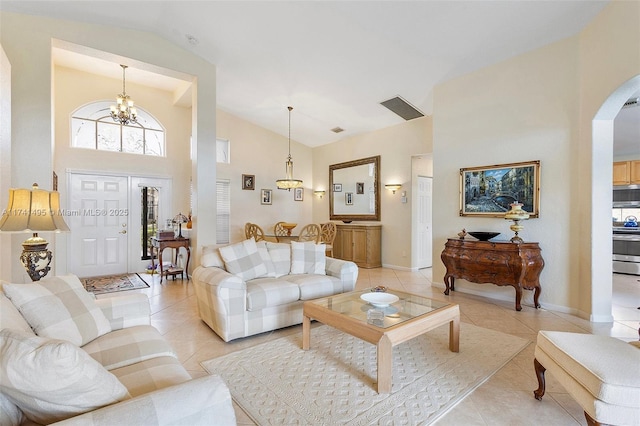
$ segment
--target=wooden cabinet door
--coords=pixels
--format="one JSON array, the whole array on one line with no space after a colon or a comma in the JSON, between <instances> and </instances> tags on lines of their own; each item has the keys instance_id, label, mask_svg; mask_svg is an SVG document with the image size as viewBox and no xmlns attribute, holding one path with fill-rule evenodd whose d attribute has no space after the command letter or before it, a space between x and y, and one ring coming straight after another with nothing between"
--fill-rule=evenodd
<instances>
[{"instance_id":1,"label":"wooden cabinet door","mask_svg":"<svg viewBox=\"0 0 640 426\"><path fill-rule=\"evenodd\" d=\"M626 161L620 162L613 162L613 185L626 185L630 183L630 162ZM640 172L637 173L640 174Z\"/></svg>"},{"instance_id":2,"label":"wooden cabinet door","mask_svg":"<svg viewBox=\"0 0 640 426\"><path fill-rule=\"evenodd\" d=\"M355 263L359 263L364 264L368 263L367 252L368 245L367 242L367 230L363 229L353 229L352 232L353 251L352 255L352 259Z\"/></svg>"},{"instance_id":3,"label":"wooden cabinet door","mask_svg":"<svg viewBox=\"0 0 640 426\"><path fill-rule=\"evenodd\" d=\"M640 160L633 160L635 161L630 161L630 178L629 180L631 184L640 184Z\"/></svg>"},{"instance_id":4,"label":"wooden cabinet door","mask_svg":"<svg viewBox=\"0 0 640 426\"><path fill-rule=\"evenodd\" d=\"M353 245L353 230L349 229L343 229L341 233L342 253L342 260L348 260L353 261L354 248Z\"/></svg>"}]
</instances>

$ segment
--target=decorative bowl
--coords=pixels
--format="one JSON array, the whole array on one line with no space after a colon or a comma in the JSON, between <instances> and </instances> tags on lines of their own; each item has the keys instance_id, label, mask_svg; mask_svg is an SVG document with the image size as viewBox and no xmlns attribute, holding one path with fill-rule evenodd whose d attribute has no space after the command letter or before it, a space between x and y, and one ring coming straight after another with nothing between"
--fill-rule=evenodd
<instances>
[{"instance_id":1,"label":"decorative bowl","mask_svg":"<svg viewBox=\"0 0 640 426\"><path fill-rule=\"evenodd\" d=\"M468 234L476 238L481 241L487 241L501 234L498 232L468 232Z\"/></svg>"},{"instance_id":2,"label":"decorative bowl","mask_svg":"<svg viewBox=\"0 0 640 426\"><path fill-rule=\"evenodd\" d=\"M297 225L297 223L282 223L281 226L289 231L290 231L296 227Z\"/></svg>"},{"instance_id":3,"label":"decorative bowl","mask_svg":"<svg viewBox=\"0 0 640 426\"><path fill-rule=\"evenodd\" d=\"M365 293L360 296L363 300L367 302L376 307L383 308L389 306L390 304L398 301L399 297L395 295L389 293L377 292L368 292L370 293Z\"/></svg>"}]
</instances>

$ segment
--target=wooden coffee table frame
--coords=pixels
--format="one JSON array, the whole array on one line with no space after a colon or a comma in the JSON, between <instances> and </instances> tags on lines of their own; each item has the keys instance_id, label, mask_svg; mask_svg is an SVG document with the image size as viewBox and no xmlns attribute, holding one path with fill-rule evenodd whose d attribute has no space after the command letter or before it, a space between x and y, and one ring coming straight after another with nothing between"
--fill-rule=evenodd
<instances>
[{"instance_id":1,"label":"wooden coffee table frame","mask_svg":"<svg viewBox=\"0 0 640 426\"><path fill-rule=\"evenodd\" d=\"M458 304L452 304L435 310L386 328L379 327L341 313L331 310L311 301L306 301L303 305L303 337L302 350L309 350L310 342L311 320L313 319L377 346L377 393L390 393L392 382L393 356L393 347L445 324L449 322L449 349L453 352L459 352L460 313Z\"/></svg>"}]
</instances>

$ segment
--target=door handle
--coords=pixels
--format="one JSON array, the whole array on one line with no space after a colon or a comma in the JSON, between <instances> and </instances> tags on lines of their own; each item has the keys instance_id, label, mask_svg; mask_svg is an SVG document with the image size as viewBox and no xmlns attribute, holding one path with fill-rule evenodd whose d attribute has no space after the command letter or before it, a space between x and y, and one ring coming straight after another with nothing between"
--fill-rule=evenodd
<instances>
[{"instance_id":1,"label":"door handle","mask_svg":"<svg viewBox=\"0 0 640 426\"><path fill-rule=\"evenodd\" d=\"M121 234L125 234L128 232L125 230L123 230L118 232Z\"/></svg>"}]
</instances>

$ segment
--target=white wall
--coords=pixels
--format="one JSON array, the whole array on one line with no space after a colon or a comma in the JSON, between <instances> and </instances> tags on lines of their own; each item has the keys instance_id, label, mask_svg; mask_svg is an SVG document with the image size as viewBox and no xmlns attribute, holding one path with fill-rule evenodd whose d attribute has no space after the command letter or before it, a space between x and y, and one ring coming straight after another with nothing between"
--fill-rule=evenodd
<instances>
[{"instance_id":1,"label":"white wall","mask_svg":"<svg viewBox=\"0 0 640 426\"><path fill-rule=\"evenodd\" d=\"M591 213L580 216L579 227L580 231L574 243L579 249L580 269L579 311L582 316L602 322L611 320L611 267L610 255L612 248L610 229L611 217L613 120L623 104L632 94L640 89L640 2L613 1L585 28L580 37L580 65L581 73L578 79L581 94L579 132L581 148L577 154L581 166L579 170L580 195L578 205L580 211Z\"/></svg>"},{"instance_id":2,"label":"white wall","mask_svg":"<svg viewBox=\"0 0 640 426\"><path fill-rule=\"evenodd\" d=\"M609 266L609 274L599 275L611 281L610 219L611 187L611 146L607 147L609 153L593 157L602 187L597 200L592 199L592 153L591 135L592 121L601 105L617 87L640 71L639 3L613 1L582 34L444 83L435 88L433 121L434 135L434 281L441 285L445 271L439 256L447 238L455 236L460 229L501 231L504 237L510 237L509 223L501 219L459 217L459 168L536 160L541 160L541 185L540 218L524 222L525 229L521 234L526 241L539 241L546 264L541 276L543 306L589 317L593 308L590 295L592 284L592 247L603 246L594 262ZM488 284L479 285L462 281L456 290L476 292L513 301L513 288L502 288ZM596 207L606 213L607 221L598 223L598 232L607 236L595 238L591 216ZM532 292L526 291L523 303L532 304Z\"/></svg>"},{"instance_id":3,"label":"white wall","mask_svg":"<svg viewBox=\"0 0 640 426\"><path fill-rule=\"evenodd\" d=\"M155 117L165 128L166 157L156 157L114 152L101 151L71 147L70 118L74 110L88 103L100 100L114 100L122 81L63 67L55 66L54 88L57 95L54 100L55 114L55 139L54 168L59 178L59 188L66 188L66 171L71 170L91 171L116 173L120 172L124 175L136 175L170 177L173 181L173 193L171 211L174 215L181 211L186 215L189 211L189 186L191 174L190 161L191 109L173 105L173 93L128 82L127 90L138 109L142 108Z\"/></svg>"},{"instance_id":4,"label":"white wall","mask_svg":"<svg viewBox=\"0 0 640 426\"><path fill-rule=\"evenodd\" d=\"M11 66L2 45L0 45L0 204L0 208L4 209L8 200L8 192L10 187L11 177ZM11 272L12 265L11 256L4 255L0 257L0 279L5 280L11 279L12 271ZM0 252L4 254L7 253L18 253L20 249L12 250L12 239L10 234L0 233Z\"/></svg>"},{"instance_id":5,"label":"white wall","mask_svg":"<svg viewBox=\"0 0 640 426\"><path fill-rule=\"evenodd\" d=\"M50 188L52 183L54 126L53 121L53 91L52 46L60 41L106 53L117 64L119 59L154 72L165 71L191 76L194 82L192 119L193 151L201 157L192 162L194 180L196 224L201 224L191 235L197 248L199 239L203 244L215 242L215 185L207 184L215 179L216 168L215 159L216 98L215 87L216 70L214 66L197 56L150 33L4 12L0 12L0 41L12 66L12 150L11 157L12 169L11 186L26 187L37 181L42 188ZM66 273L66 265L56 263L53 273ZM66 251L66 241L62 241L55 249ZM65 200L66 194L61 191L61 199Z\"/></svg>"},{"instance_id":6,"label":"white wall","mask_svg":"<svg viewBox=\"0 0 640 426\"><path fill-rule=\"evenodd\" d=\"M338 142L313 149L313 181L315 190L325 190L327 194L321 199L314 196L313 213L313 221L317 223L329 221L329 165L379 155L381 156L380 173L382 241L382 262L384 266L402 269L411 269L411 208L412 155L432 152L432 138L431 117L423 117L380 130L347 138ZM383 186L389 183L400 183L404 186L394 194ZM408 203L401 203L401 195L402 191L407 191Z\"/></svg>"},{"instance_id":7,"label":"white wall","mask_svg":"<svg viewBox=\"0 0 640 426\"><path fill-rule=\"evenodd\" d=\"M293 191L277 190L276 181L285 177L285 164L288 153L288 138L265 129L241 119L219 109L217 113L217 137L230 140L230 164L218 164L217 178L230 180L231 206L230 241L235 242L244 240L244 226L247 221L258 224L266 234L272 234L275 223L281 221L297 223L298 227L293 230L294 235L305 225L312 222L313 189L312 184L313 176L312 171L311 148L291 140L291 153L294 164L294 178L303 180L304 189L303 201L294 201ZM241 174L255 175L255 190L242 190ZM261 189L272 189L272 205L262 205L260 201ZM282 121L288 120L288 111L283 107ZM292 113L292 122L295 123L295 109Z\"/></svg>"}]
</instances>

